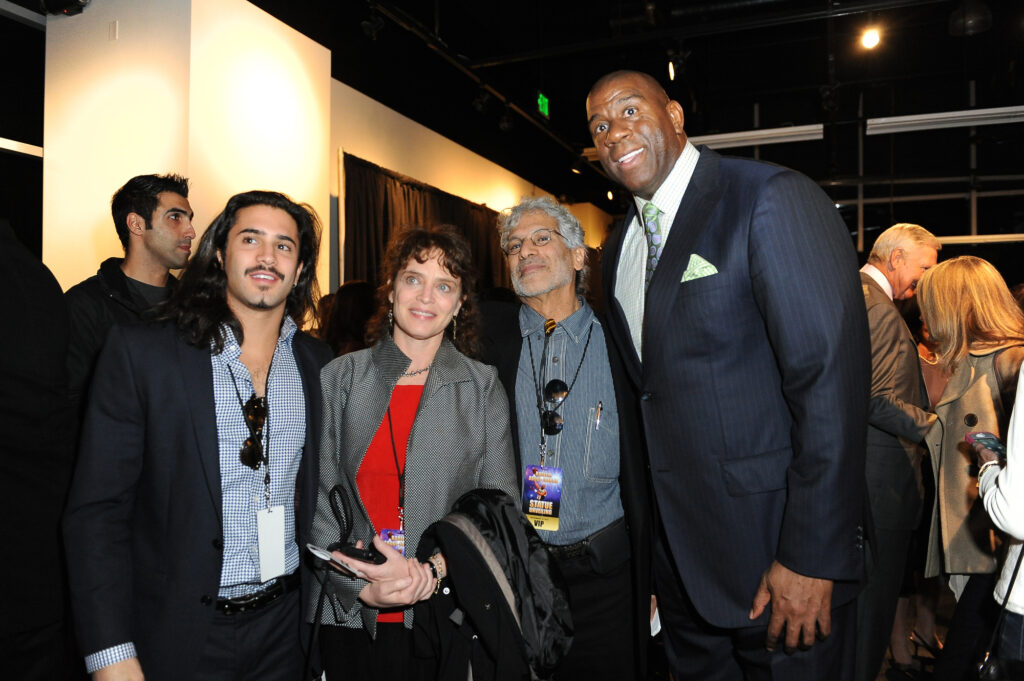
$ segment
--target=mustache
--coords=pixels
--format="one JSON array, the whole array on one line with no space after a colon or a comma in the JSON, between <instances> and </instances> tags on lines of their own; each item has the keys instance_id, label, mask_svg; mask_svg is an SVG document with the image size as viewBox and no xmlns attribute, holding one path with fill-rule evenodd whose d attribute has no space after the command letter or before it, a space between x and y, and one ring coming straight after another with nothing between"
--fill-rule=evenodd
<instances>
[{"instance_id":1,"label":"mustache","mask_svg":"<svg viewBox=\"0 0 1024 681\"><path fill-rule=\"evenodd\" d=\"M517 276L521 276L523 268L529 266L542 262L542 259L538 256L532 255L526 259L519 262L515 269Z\"/></svg>"},{"instance_id":2,"label":"mustache","mask_svg":"<svg viewBox=\"0 0 1024 681\"><path fill-rule=\"evenodd\" d=\"M281 272L275 268L263 266L256 266L246 269L243 274L247 276L256 273L268 273L273 275L282 280L286 277Z\"/></svg>"}]
</instances>

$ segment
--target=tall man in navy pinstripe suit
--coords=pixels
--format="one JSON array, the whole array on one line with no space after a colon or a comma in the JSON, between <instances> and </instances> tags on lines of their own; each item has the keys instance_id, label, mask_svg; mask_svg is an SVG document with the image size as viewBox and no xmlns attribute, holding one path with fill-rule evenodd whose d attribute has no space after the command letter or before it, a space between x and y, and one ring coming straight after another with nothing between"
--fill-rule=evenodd
<instances>
[{"instance_id":1,"label":"tall man in navy pinstripe suit","mask_svg":"<svg viewBox=\"0 0 1024 681\"><path fill-rule=\"evenodd\" d=\"M829 198L805 176L774 165L724 157L686 142L682 110L648 74L617 71L598 80L587 99L588 124L604 169L635 195L624 224L607 238L602 260L611 337L626 363L639 394L659 518L654 559L655 586L673 674L677 680L776 679L847 679L852 669L853 601L863 570L862 528L865 442L870 347L854 252L846 229Z\"/></svg>"}]
</instances>

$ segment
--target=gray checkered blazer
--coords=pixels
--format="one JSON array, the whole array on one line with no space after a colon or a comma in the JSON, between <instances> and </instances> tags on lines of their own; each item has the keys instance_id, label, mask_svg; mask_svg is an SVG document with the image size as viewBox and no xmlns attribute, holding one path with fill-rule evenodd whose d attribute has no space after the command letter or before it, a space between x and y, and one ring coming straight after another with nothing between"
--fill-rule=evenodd
<instances>
[{"instance_id":1,"label":"gray checkered blazer","mask_svg":"<svg viewBox=\"0 0 1024 681\"><path fill-rule=\"evenodd\" d=\"M469 359L444 338L428 376L409 439L406 457L405 540L407 555L413 554L426 527L447 514L457 497L474 488L497 488L517 497L507 398L494 367ZM394 386L411 363L388 336L369 349L347 354L329 363L320 374L324 399L319 491L310 541L322 547L337 541L368 541L375 532L356 486L356 474L387 409ZM337 595L328 597L320 619L322 624L364 627L375 636L377 610L359 602L358 594L367 582L327 570ZM352 529L343 537L327 495L338 483L346 490L353 518L342 521ZM319 582L313 584L310 613L315 613L321 590ZM405 611L405 627L412 626L412 608Z\"/></svg>"}]
</instances>

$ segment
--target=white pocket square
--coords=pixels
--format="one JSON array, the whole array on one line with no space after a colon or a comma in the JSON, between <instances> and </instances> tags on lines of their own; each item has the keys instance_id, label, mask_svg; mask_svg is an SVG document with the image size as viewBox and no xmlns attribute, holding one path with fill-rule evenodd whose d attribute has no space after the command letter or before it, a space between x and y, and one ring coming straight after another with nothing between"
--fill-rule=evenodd
<instances>
[{"instance_id":1,"label":"white pocket square","mask_svg":"<svg viewBox=\"0 0 1024 681\"><path fill-rule=\"evenodd\" d=\"M718 270L715 266L697 254L691 254L687 267L681 279L681 283L717 274Z\"/></svg>"}]
</instances>

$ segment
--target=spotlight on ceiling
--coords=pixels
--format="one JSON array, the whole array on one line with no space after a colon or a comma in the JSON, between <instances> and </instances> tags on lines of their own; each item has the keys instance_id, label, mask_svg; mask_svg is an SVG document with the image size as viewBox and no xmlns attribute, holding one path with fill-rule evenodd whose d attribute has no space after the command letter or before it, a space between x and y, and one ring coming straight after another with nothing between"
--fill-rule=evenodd
<instances>
[{"instance_id":1,"label":"spotlight on ceiling","mask_svg":"<svg viewBox=\"0 0 1024 681\"><path fill-rule=\"evenodd\" d=\"M579 156L574 162L571 168L572 173L579 175L581 175L584 169L587 165L587 160L583 156Z\"/></svg>"},{"instance_id":2,"label":"spotlight on ceiling","mask_svg":"<svg viewBox=\"0 0 1024 681\"><path fill-rule=\"evenodd\" d=\"M962 0L958 7L950 14L948 24L949 34L953 36L970 36L982 33L990 29L992 25L992 17L991 10L983 0Z\"/></svg>"},{"instance_id":3,"label":"spotlight on ceiling","mask_svg":"<svg viewBox=\"0 0 1024 681\"><path fill-rule=\"evenodd\" d=\"M878 28L874 27L868 27L863 33L861 37L861 45L867 49L874 49L880 42L880 32Z\"/></svg>"},{"instance_id":4,"label":"spotlight on ceiling","mask_svg":"<svg viewBox=\"0 0 1024 681\"><path fill-rule=\"evenodd\" d=\"M484 113L492 97L485 87L481 87L478 93L472 102L472 107L479 113Z\"/></svg>"},{"instance_id":5,"label":"spotlight on ceiling","mask_svg":"<svg viewBox=\"0 0 1024 681\"><path fill-rule=\"evenodd\" d=\"M55 14L62 14L70 16L80 14L91 0L40 0L40 7L44 13Z\"/></svg>"},{"instance_id":6,"label":"spotlight on ceiling","mask_svg":"<svg viewBox=\"0 0 1024 681\"><path fill-rule=\"evenodd\" d=\"M369 20L365 20L361 22L361 28L365 36L371 40L375 41L377 39L378 35L385 25L383 18L377 14L373 14Z\"/></svg>"},{"instance_id":7,"label":"spotlight on ceiling","mask_svg":"<svg viewBox=\"0 0 1024 681\"><path fill-rule=\"evenodd\" d=\"M508 132L513 126L513 119L511 111L507 108L501 115L498 121L498 128L503 132Z\"/></svg>"},{"instance_id":8,"label":"spotlight on ceiling","mask_svg":"<svg viewBox=\"0 0 1024 681\"><path fill-rule=\"evenodd\" d=\"M609 190L606 195L608 200L611 201L615 200L614 199L614 194L612 190Z\"/></svg>"},{"instance_id":9,"label":"spotlight on ceiling","mask_svg":"<svg viewBox=\"0 0 1024 681\"><path fill-rule=\"evenodd\" d=\"M681 48L672 48L668 50L668 73L670 81L674 81L677 76L681 76L685 73L686 67L686 63L691 51L685 51Z\"/></svg>"}]
</instances>

